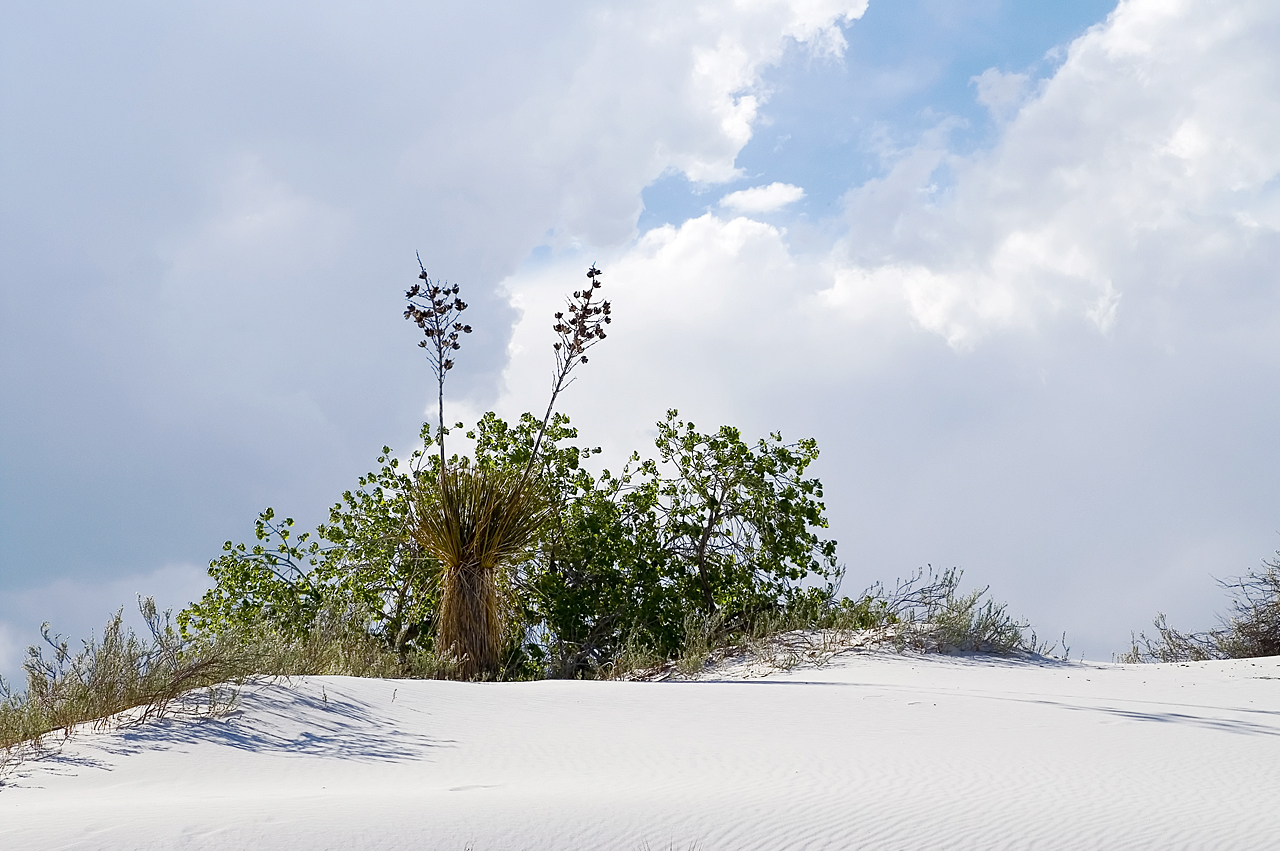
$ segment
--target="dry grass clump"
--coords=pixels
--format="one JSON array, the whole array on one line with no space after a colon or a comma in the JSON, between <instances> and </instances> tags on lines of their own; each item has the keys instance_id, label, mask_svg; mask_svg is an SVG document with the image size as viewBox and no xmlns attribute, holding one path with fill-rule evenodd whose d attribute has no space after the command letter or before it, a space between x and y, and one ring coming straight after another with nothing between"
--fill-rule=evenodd
<instances>
[{"instance_id":1,"label":"dry grass clump","mask_svg":"<svg viewBox=\"0 0 1280 851\"><path fill-rule=\"evenodd\" d=\"M129 723L138 723L167 713L181 705L190 710L193 701L183 699L196 690L205 689L204 711L214 714L231 706L235 693L214 688L243 677L247 661L241 652L220 643L197 646L181 638L171 625L168 614L159 615L151 598L139 602L150 636L143 639L122 624L122 612L117 612L104 628L101 641L90 638L77 653L71 650L67 641L50 633L47 623L42 630L47 644L52 648L52 658L47 658L40 647L29 648L24 667L27 678L27 692L15 695L6 683L0 680L0 745L7 760L15 759L21 746L38 749L46 735L58 730L68 737L75 726L91 722L96 729L106 725L111 717L129 709L141 709L130 716Z\"/></svg>"},{"instance_id":2,"label":"dry grass clump","mask_svg":"<svg viewBox=\"0 0 1280 851\"><path fill-rule=\"evenodd\" d=\"M262 627L188 639L173 628L169 612L159 613L152 598L138 602L148 632L141 637L124 624L120 610L107 622L100 640L92 637L76 652L63 637L51 634L46 623L43 632L51 657L41 647L30 647L24 664L27 690L17 694L0 678L0 772L45 747L45 739L53 732L67 739L78 726L88 724L94 729L133 725L175 714L215 717L233 710L242 684L283 676L320 675L433 678L456 676L455 663L426 652L401 657L341 612L323 612L309 633L299 639L288 639Z\"/></svg>"},{"instance_id":3,"label":"dry grass clump","mask_svg":"<svg viewBox=\"0 0 1280 851\"><path fill-rule=\"evenodd\" d=\"M720 613L707 616L697 612L686 616L682 652L673 659L658 658L637 639L630 640L605 675L623 679L661 679L697 676L708 669L726 664L742 664L753 670L785 670L801 665L822 665L838 654L857 649L888 649L932 653L973 652L1001 655L1047 655L1055 649L1039 642L1027 623L1009 616L1006 606L988 598L988 588L962 593L958 591L963 572L954 568L935 575L929 568L897 582L891 591L877 582L858 599L821 600L731 623Z\"/></svg>"},{"instance_id":4,"label":"dry grass clump","mask_svg":"<svg viewBox=\"0 0 1280 851\"><path fill-rule=\"evenodd\" d=\"M898 580L892 593L875 585L869 594L885 601L885 610L891 617L893 640L898 648L926 652L973 652L1003 655L1049 653L1052 648L1040 643L1029 624L1008 614L1007 604L997 603L988 596L989 586L963 594L958 592L963 570L952 568L937 574L929 568L917 572L907 580Z\"/></svg>"},{"instance_id":5,"label":"dry grass clump","mask_svg":"<svg viewBox=\"0 0 1280 851\"><path fill-rule=\"evenodd\" d=\"M239 648L241 658L247 661L246 675L251 678L264 678L302 676L345 676L387 678L441 679L457 677L456 662L433 652L421 651L401 654L388 647L383 639L368 632L354 613L337 610L325 610L320 613L309 631L299 638L286 637L263 627L251 627L219 637L219 642L225 646Z\"/></svg>"},{"instance_id":6,"label":"dry grass clump","mask_svg":"<svg viewBox=\"0 0 1280 851\"><path fill-rule=\"evenodd\" d=\"M1157 633L1153 638L1142 633L1132 639L1131 650L1117 657L1118 661L1128 663L1205 661L1218 659L1251 658L1280 655L1280 553L1276 560L1263 562L1263 571L1252 571L1245 576L1218 582L1232 594L1231 613L1222 618L1218 628L1198 633L1184 633L1170 626L1162 612L1152 621Z\"/></svg>"}]
</instances>

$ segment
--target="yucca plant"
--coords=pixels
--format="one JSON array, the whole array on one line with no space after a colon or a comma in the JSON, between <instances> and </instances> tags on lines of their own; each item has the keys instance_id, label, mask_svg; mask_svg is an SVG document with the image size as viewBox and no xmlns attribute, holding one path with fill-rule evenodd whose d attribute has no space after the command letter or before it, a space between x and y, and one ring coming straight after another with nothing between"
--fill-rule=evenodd
<instances>
[{"instance_id":1,"label":"yucca plant","mask_svg":"<svg viewBox=\"0 0 1280 851\"><path fill-rule=\"evenodd\" d=\"M445 375L454 363L446 354L459 348L458 332L470 332L470 327L457 322L455 317L467 306L457 298L458 286L445 289L431 283L424 269L419 277L428 282L425 292L417 284L406 293L412 307L404 314L423 329L427 339L420 344L429 351L439 390L439 477L425 480L415 496L412 534L421 546L440 560L437 650L455 658L460 676L469 679L494 676L499 672L507 621L500 592L504 572L523 557L557 512L535 473L541 444L557 400L577 364L587 362L586 351L606 336L603 326L611 322L609 302L595 300L601 274L594 265L588 270L589 288L574 292L566 312L556 312L553 329L560 339L552 345L557 357L549 404L526 465L518 471L485 464L447 463L444 450L443 387ZM416 309L412 302L425 296L430 305Z\"/></svg>"},{"instance_id":2,"label":"yucca plant","mask_svg":"<svg viewBox=\"0 0 1280 851\"><path fill-rule=\"evenodd\" d=\"M460 676L469 679L492 676L500 669L507 619L499 590L502 571L520 559L554 515L554 507L531 482L522 481L521 472L468 464L453 464L443 470L437 486L418 492L417 521L412 532L421 545L438 558L443 568L439 577L439 608L437 616L437 648L455 658Z\"/></svg>"}]
</instances>

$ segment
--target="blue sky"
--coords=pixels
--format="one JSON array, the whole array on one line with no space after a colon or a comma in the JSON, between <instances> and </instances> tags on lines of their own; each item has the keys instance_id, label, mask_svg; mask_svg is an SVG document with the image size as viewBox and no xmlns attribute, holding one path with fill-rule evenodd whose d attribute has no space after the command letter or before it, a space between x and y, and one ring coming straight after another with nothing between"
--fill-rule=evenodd
<instances>
[{"instance_id":1,"label":"blue sky","mask_svg":"<svg viewBox=\"0 0 1280 851\"><path fill-rule=\"evenodd\" d=\"M1226 603L1213 578L1244 573L1277 548L1277 460L1269 442L1280 359L1278 293L1280 12L1256 0L1199 5L1161 2L701 2L634 8L599 3L345 6L237 3L161 9L149 3L33 5L11 13L0 46L0 391L0 672L12 677L42 621L79 636L143 592L177 608L203 590L205 564L267 505L312 525L388 444L407 453L429 406L431 376L399 311L418 250L434 274L463 285L476 330L450 379L451 417L539 408L547 371L543 314L598 261L617 304L617 329L565 401L565 409L609 458L647 447L654 421L674 406L702 425L818 437L830 518L852 592L925 565L961 567L1040 628L1096 659L1108 658L1159 609L1186 627L1207 627ZM693 306L696 330L663 313L674 298Z\"/></svg>"},{"instance_id":2,"label":"blue sky","mask_svg":"<svg viewBox=\"0 0 1280 851\"><path fill-rule=\"evenodd\" d=\"M885 138L902 147L951 118L949 140L955 150L969 150L993 142L993 121L978 101L972 79L992 67L1007 72L1027 72L1037 78L1051 74L1059 60L1049 55L1107 17L1115 2L989 2L951 3L922 1L870 4L862 18L842 29L849 46L839 61L814 59L795 47L788 61L767 70L763 78L771 92L762 124L736 158L745 175L733 187L776 181L806 186L808 194L799 210L815 220L831 217L846 190L884 172L882 152ZM638 222L641 231L658 224L675 223L703 212L720 196L676 173L662 177L644 190L645 209Z\"/></svg>"}]
</instances>

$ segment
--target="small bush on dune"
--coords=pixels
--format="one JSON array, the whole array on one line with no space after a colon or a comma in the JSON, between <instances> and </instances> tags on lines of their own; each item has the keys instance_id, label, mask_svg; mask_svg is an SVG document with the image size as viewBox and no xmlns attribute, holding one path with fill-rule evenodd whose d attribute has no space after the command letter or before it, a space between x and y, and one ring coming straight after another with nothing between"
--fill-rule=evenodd
<instances>
[{"instance_id":1,"label":"small bush on dune","mask_svg":"<svg viewBox=\"0 0 1280 851\"><path fill-rule=\"evenodd\" d=\"M791 667L806 658L827 658L853 645L862 643L861 639L896 624L896 616L888 609L885 600L866 594L857 599L836 597L834 587L811 588L798 595L785 607L741 619L735 624L727 623L722 616L691 616L686 623L686 640L674 667L682 673L693 674L720 658L742 655L769 655L780 667Z\"/></svg>"},{"instance_id":2,"label":"small bush on dune","mask_svg":"<svg viewBox=\"0 0 1280 851\"><path fill-rule=\"evenodd\" d=\"M286 635L274 631L265 625L247 627L232 633L219 635L218 639L224 646L236 649L238 658L244 659L249 667L245 674L258 677L331 676L438 679L457 677L456 661L439 655L433 650L396 651L385 644L378 635L369 633L360 612L340 609L324 609L303 635Z\"/></svg>"},{"instance_id":3,"label":"small bush on dune","mask_svg":"<svg viewBox=\"0 0 1280 851\"><path fill-rule=\"evenodd\" d=\"M954 568L935 575L928 567L895 584L891 590L878 582L857 598L836 596L833 587L808 589L787 607L730 622L720 612L710 617L694 611L685 617L683 645L673 658L629 649L606 670L607 676L648 678L676 672L690 677L704 670L708 665L730 657L754 656L765 660L770 666L787 668L804 661L820 663L847 649L883 647L932 653L975 652L999 655L1033 654L1046 655L1054 649L1039 642L1027 623L1009 616L1006 606L988 598L988 588L959 593L963 571Z\"/></svg>"},{"instance_id":4,"label":"small bush on dune","mask_svg":"<svg viewBox=\"0 0 1280 851\"><path fill-rule=\"evenodd\" d=\"M43 629L49 657L41 647L30 647L24 665L27 689L17 694L0 679L0 767L17 759L23 749L38 748L46 735L60 731L67 737L76 726L90 722L97 730L109 723L132 725L176 712L210 717L232 710L241 685L280 676L329 675L436 678L457 676L455 663L429 652L396 653L364 628L363 620L341 610L322 610L304 634L282 634L264 622L246 624L217 633L188 638L174 628L168 612L160 614L150 597L138 602L148 632L140 636L124 624L120 610L105 625L100 639L90 637L74 652L66 640Z\"/></svg>"},{"instance_id":5,"label":"small bush on dune","mask_svg":"<svg viewBox=\"0 0 1280 851\"><path fill-rule=\"evenodd\" d=\"M929 566L906 580L898 580L892 593L880 586L874 586L867 596L884 601L884 608L896 624L895 641L900 647L926 652L947 652L954 651L1002 654L1047 652L1050 648L1039 643L1029 624L1008 615L1007 604L999 604L988 596L989 586L963 594L958 592L964 571L954 567L936 575Z\"/></svg>"},{"instance_id":6,"label":"small bush on dune","mask_svg":"<svg viewBox=\"0 0 1280 851\"><path fill-rule=\"evenodd\" d=\"M598 479L580 472L570 479L570 495L551 534L530 556L520 574L525 616L540 637L532 649L554 676L595 676L618 668L613 659L625 643L645 642L661 658L684 658L700 639L719 645L752 633L767 621L795 617L815 600L833 600L840 573L833 541L823 540L819 533L827 527L820 480L803 475L819 453L814 440L785 443L779 433L749 444L732 426L703 434L672 410L658 426L658 460L642 460L636 453L617 476L605 470Z\"/></svg>"},{"instance_id":7,"label":"small bush on dune","mask_svg":"<svg viewBox=\"0 0 1280 851\"><path fill-rule=\"evenodd\" d=\"M140 608L150 636L142 637L123 625L120 611L105 626L101 640L87 639L79 651L73 651L66 640L50 633L47 623L42 632L53 655L46 657L41 647L30 647L24 666L27 682L25 694L15 694L0 681L0 744L8 754L22 742L39 742L44 735L60 729L69 734L73 726L91 721L101 726L108 718L126 710L142 708L132 719L134 724L169 711L185 694L241 679L254 664L237 649L224 644L194 643L184 639L173 629L167 614L159 615L151 599L140 601ZM213 691L206 693L205 710L213 712L227 705L228 695Z\"/></svg>"},{"instance_id":8,"label":"small bush on dune","mask_svg":"<svg viewBox=\"0 0 1280 851\"><path fill-rule=\"evenodd\" d=\"M293 518L280 518L268 507L255 521L253 543L223 544L223 554L210 562L208 572L215 585L198 600L177 614L180 631L187 637L264 626L282 635L301 636L309 632L323 610L341 610L364 621L366 630L400 656L431 649L440 564L410 536L413 496L421 480L439 474L422 448L413 453L403 466L385 445L377 460L381 468L367 474L330 509L329 521L312 532L295 532ZM430 427L423 427L424 444L429 438Z\"/></svg>"},{"instance_id":9,"label":"small bush on dune","mask_svg":"<svg viewBox=\"0 0 1280 851\"><path fill-rule=\"evenodd\" d=\"M1250 658L1280 655L1280 551L1272 561L1264 561L1261 569L1219 584L1231 593L1231 613L1221 618L1219 627L1203 632L1183 632L1169 626L1163 613L1158 614L1153 622L1157 634L1149 638L1144 632L1133 638L1131 649L1118 657L1118 661L1130 663L1204 661L1217 659Z\"/></svg>"}]
</instances>

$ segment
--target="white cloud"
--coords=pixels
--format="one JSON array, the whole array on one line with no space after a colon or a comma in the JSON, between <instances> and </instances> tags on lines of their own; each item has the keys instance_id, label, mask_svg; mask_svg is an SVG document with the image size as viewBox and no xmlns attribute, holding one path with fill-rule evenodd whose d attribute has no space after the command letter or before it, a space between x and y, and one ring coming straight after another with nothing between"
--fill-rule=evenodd
<instances>
[{"instance_id":1,"label":"white cloud","mask_svg":"<svg viewBox=\"0 0 1280 851\"><path fill-rule=\"evenodd\" d=\"M318 199L304 196L277 175L271 173L259 157L244 155L216 176L216 207L202 223L203 229L169 250L172 277L183 281L199 275L209 275L208 284L226 283L227 277L247 272L276 278L303 263L315 268L332 262L352 236L354 228L348 214Z\"/></svg>"},{"instance_id":2,"label":"white cloud","mask_svg":"<svg viewBox=\"0 0 1280 851\"><path fill-rule=\"evenodd\" d=\"M916 322L957 345L967 345L1000 328L1029 328L1059 318L1084 319L1103 331L1122 321L1116 309L1124 292L1125 312L1137 323L1143 305L1178 288L1207 297L1222 290L1221 270L1272 248L1262 234L1275 232L1280 150L1271 142L1280 131L1280 81L1273 58L1277 13L1271 5L1247 2L1211 7L1132 0L1070 46L1064 65L1012 116L996 149L968 157L953 156L935 141L904 156L889 174L850 193L850 260L859 265L918 268L904 283ZM979 89L998 109L1017 82L989 71ZM920 203L921 192L939 167L949 170L955 181L943 196Z\"/></svg>"},{"instance_id":3,"label":"white cloud","mask_svg":"<svg viewBox=\"0 0 1280 851\"><path fill-rule=\"evenodd\" d=\"M268 170L259 158L246 156L229 165L215 180L216 196L209 215L194 229L160 249L168 266L155 303L157 335L163 339L171 367L179 366L189 382L207 392L214 388L237 396L240 404L290 407L293 416L305 413L323 424L313 399L298 398L296 385L302 371L313 367L308 350L318 328L331 319L332 305L350 297L348 283L324 274L350 250L358 229L351 212L305 194ZM242 381L250 371L270 380L257 384ZM207 355L213 348L225 348L216 361ZM273 350L271 357L263 357L268 340Z\"/></svg>"},{"instance_id":4,"label":"white cloud","mask_svg":"<svg viewBox=\"0 0 1280 851\"><path fill-rule=\"evenodd\" d=\"M773 212L800 200L806 195L801 187L779 182L775 182L770 184L732 192L720 199L719 206L744 213L762 213Z\"/></svg>"},{"instance_id":5,"label":"white cloud","mask_svg":"<svg viewBox=\"0 0 1280 851\"><path fill-rule=\"evenodd\" d=\"M24 682L19 675L22 661L25 657L24 648L17 636L17 632L11 624L0 621L0 676L6 679L12 687L22 688Z\"/></svg>"},{"instance_id":6,"label":"white cloud","mask_svg":"<svg viewBox=\"0 0 1280 851\"><path fill-rule=\"evenodd\" d=\"M668 407L676 407L703 425L742 420L743 400L768 398L797 367L797 360L812 356L816 373L829 375L821 340L808 340L819 292L830 285L832 271L826 264L793 257L779 228L746 218L723 219L709 213L679 225L652 229L629 249L594 258L606 272L604 293L615 306L609 338L596 349L561 403L591 440L604 444L609 463L618 464L632 449L648 447L652 425ZM507 282L524 317L515 330L505 382L508 391L497 407L505 416L544 408L551 354L550 316L586 269L586 259L573 257L532 274L520 274Z\"/></svg>"},{"instance_id":7,"label":"white cloud","mask_svg":"<svg viewBox=\"0 0 1280 851\"><path fill-rule=\"evenodd\" d=\"M846 46L839 25L863 14L867 0L709 0L697 3L670 0L638 7L612 6L589 15L578 40L562 55L544 57L550 69L526 81L515 76L510 109L495 109L477 92L474 110L465 107L429 132L407 158L420 183L468 207L482 204L488 216L501 207L529 218L536 204L542 231L552 227L565 241L580 237L593 244L614 244L630 236L640 209L640 191L664 173L679 172L698 183L716 184L740 177L735 158L751 138L767 93L762 81L763 71L782 60L789 46L798 45L813 55L839 57Z\"/></svg>"},{"instance_id":8,"label":"white cloud","mask_svg":"<svg viewBox=\"0 0 1280 851\"><path fill-rule=\"evenodd\" d=\"M1007 120L1023 104L1030 93L1031 79L1029 75L1024 73L1005 73L993 68L971 78L970 83L977 88L977 99L992 115L998 121Z\"/></svg>"}]
</instances>

